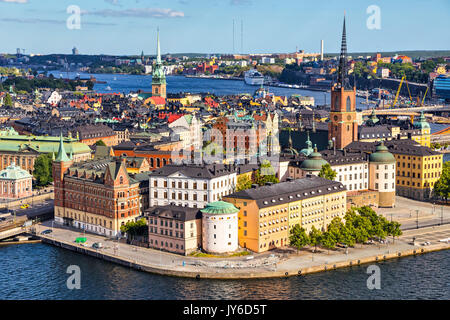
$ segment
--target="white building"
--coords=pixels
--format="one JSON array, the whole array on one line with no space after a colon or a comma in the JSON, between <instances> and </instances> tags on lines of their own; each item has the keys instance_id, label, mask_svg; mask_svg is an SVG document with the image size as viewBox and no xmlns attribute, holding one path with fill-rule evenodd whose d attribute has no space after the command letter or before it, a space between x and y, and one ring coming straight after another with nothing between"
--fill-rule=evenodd
<instances>
[{"instance_id":1,"label":"white building","mask_svg":"<svg viewBox=\"0 0 450 320\"><path fill-rule=\"evenodd\" d=\"M261 60L261 64L274 64L275 62L275 58L266 57L262 57Z\"/></svg>"},{"instance_id":2,"label":"white building","mask_svg":"<svg viewBox=\"0 0 450 320\"><path fill-rule=\"evenodd\" d=\"M369 158L370 162L370 189L379 191L379 207L393 207L395 204L395 173L396 161L394 156L389 152L387 147L382 143L376 148L376 152L372 153Z\"/></svg>"},{"instance_id":3,"label":"white building","mask_svg":"<svg viewBox=\"0 0 450 320\"><path fill-rule=\"evenodd\" d=\"M239 209L230 203L222 201L217 201L207 205L205 209L200 210L202 213L202 247L204 251L211 253L223 253L236 251L238 248L238 215Z\"/></svg>"},{"instance_id":4,"label":"white building","mask_svg":"<svg viewBox=\"0 0 450 320\"><path fill-rule=\"evenodd\" d=\"M47 99L47 103L51 105L57 105L60 101L62 98L62 97L57 91L53 91Z\"/></svg>"},{"instance_id":5,"label":"white building","mask_svg":"<svg viewBox=\"0 0 450 320\"><path fill-rule=\"evenodd\" d=\"M172 129L173 133L178 134L182 143L183 149L186 149L188 147L193 146L195 150L199 150L202 146L202 124L201 120L197 118L195 114L191 115L185 115L174 121L168 125L170 129Z\"/></svg>"},{"instance_id":6,"label":"white building","mask_svg":"<svg viewBox=\"0 0 450 320\"><path fill-rule=\"evenodd\" d=\"M235 167L231 165L215 164L203 164L199 165L185 164L182 165L170 164L154 171L150 174L149 189L149 203L150 207L157 206L164 206L169 204L194 208L203 208L210 202L221 200L221 198L234 192L237 182L237 171Z\"/></svg>"}]
</instances>

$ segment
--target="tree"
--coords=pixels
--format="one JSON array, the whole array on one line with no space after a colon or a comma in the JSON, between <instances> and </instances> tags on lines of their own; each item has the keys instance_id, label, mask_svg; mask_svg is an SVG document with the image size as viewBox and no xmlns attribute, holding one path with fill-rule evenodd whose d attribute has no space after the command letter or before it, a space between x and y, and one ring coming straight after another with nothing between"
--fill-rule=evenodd
<instances>
[{"instance_id":1,"label":"tree","mask_svg":"<svg viewBox=\"0 0 450 320\"><path fill-rule=\"evenodd\" d=\"M299 226L301 225L297 224L291 229L290 233L289 242L290 240L290 245L294 247L298 250L302 249L304 247L310 243L310 240L304 228L303 228Z\"/></svg>"},{"instance_id":2,"label":"tree","mask_svg":"<svg viewBox=\"0 0 450 320\"><path fill-rule=\"evenodd\" d=\"M249 175L240 175L237 180L237 184L236 191L239 191L237 192L251 188L252 184L252 180L247 176Z\"/></svg>"},{"instance_id":3,"label":"tree","mask_svg":"<svg viewBox=\"0 0 450 320\"><path fill-rule=\"evenodd\" d=\"M8 107L12 107L13 105L12 99L9 93L6 93L4 100L4 106Z\"/></svg>"},{"instance_id":4,"label":"tree","mask_svg":"<svg viewBox=\"0 0 450 320\"><path fill-rule=\"evenodd\" d=\"M386 234L393 237L393 242L395 241L395 237L402 235L402 232L400 228L401 224L395 221L393 221L388 223L387 223L385 227Z\"/></svg>"},{"instance_id":5,"label":"tree","mask_svg":"<svg viewBox=\"0 0 450 320\"><path fill-rule=\"evenodd\" d=\"M98 146L106 146L106 144L103 140L99 140L95 142L95 145Z\"/></svg>"},{"instance_id":6,"label":"tree","mask_svg":"<svg viewBox=\"0 0 450 320\"><path fill-rule=\"evenodd\" d=\"M317 246L321 244L322 232L314 227L313 225L309 234L310 244L315 246L314 252L316 252L317 248Z\"/></svg>"},{"instance_id":7,"label":"tree","mask_svg":"<svg viewBox=\"0 0 450 320\"><path fill-rule=\"evenodd\" d=\"M128 237L132 239L136 236L143 236L147 234L148 232L148 228L146 222L147 221L143 218L135 222L134 221L130 221L120 227L120 231L123 233L126 233Z\"/></svg>"},{"instance_id":8,"label":"tree","mask_svg":"<svg viewBox=\"0 0 450 320\"><path fill-rule=\"evenodd\" d=\"M276 177L274 169L269 161L265 161L261 163L260 168L256 171L255 176L255 181L258 185L262 186L269 182L275 183L279 183L279 179Z\"/></svg>"},{"instance_id":9,"label":"tree","mask_svg":"<svg viewBox=\"0 0 450 320\"><path fill-rule=\"evenodd\" d=\"M442 171L441 176L437 182L435 183L433 193L437 196L443 197L447 203L449 196L450 198L450 161L448 161L444 163Z\"/></svg>"},{"instance_id":10,"label":"tree","mask_svg":"<svg viewBox=\"0 0 450 320\"><path fill-rule=\"evenodd\" d=\"M327 231L323 233L320 239L320 243L327 249L329 254L329 250L335 248L337 241L336 236L333 232Z\"/></svg>"},{"instance_id":11,"label":"tree","mask_svg":"<svg viewBox=\"0 0 450 320\"><path fill-rule=\"evenodd\" d=\"M320 171L318 176L329 180L334 180L337 174L337 172L332 169L330 165L330 164L326 163L328 164L323 165Z\"/></svg>"},{"instance_id":12,"label":"tree","mask_svg":"<svg viewBox=\"0 0 450 320\"><path fill-rule=\"evenodd\" d=\"M34 165L34 168L33 175L37 182L37 186L44 187L48 185L53 181L52 172L52 158L51 154L41 154L40 156L36 158Z\"/></svg>"}]
</instances>

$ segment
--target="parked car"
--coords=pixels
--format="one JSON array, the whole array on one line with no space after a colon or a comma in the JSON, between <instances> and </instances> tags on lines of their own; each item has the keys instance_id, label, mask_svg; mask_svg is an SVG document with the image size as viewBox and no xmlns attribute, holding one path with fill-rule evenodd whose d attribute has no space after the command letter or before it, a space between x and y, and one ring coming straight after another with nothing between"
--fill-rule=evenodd
<instances>
[{"instance_id":1,"label":"parked car","mask_svg":"<svg viewBox=\"0 0 450 320\"><path fill-rule=\"evenodd\" d=\"M92 247L96 249L101 249L102 247L102 243L98 242L94 243L93 243Z\"/></svg>"},{"instance_id":2,"label":"parked car","mask_svg":"<svg viewBox=\"0 0 450 320\"><path fill-rule=\"evenodd\" d=\"M52 230L50 229L48 229L41 232L42 235L43 233L43 235L52 233Z\"/></svg>"},{"instance_id":3,"label":"parked car","mask_svg":"<svg viewBox=\"0 0 450 320\"><path fill-rule=\"evenodd\" d=\"M29 204L24 204L20 206L21 209L25 209L29 208Z\"/></svg>"}]
</instances>

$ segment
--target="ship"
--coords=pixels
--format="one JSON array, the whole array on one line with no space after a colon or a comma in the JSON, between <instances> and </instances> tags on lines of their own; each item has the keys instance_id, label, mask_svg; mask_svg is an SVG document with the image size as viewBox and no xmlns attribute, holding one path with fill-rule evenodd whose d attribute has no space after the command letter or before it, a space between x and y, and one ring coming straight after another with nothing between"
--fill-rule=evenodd
<instances>
[{"instance_id":1,"label":"ship","mask_svg":"<svg viewBox=\"0 0 450 320\"><path fill-rule=\"evenodd\" d=\"M260 86L264 84L264 76L259 72L255 69L252 69L244 73L246 74L245 75L244 78L246 84L251 85L256 85Z\"/></svg>"}]
</instances>

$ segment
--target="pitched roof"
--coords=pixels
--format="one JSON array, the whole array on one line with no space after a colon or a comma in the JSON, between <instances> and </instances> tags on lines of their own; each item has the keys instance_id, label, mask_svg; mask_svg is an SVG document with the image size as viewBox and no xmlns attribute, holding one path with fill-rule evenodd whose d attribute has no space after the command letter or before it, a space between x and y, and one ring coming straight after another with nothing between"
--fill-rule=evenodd
<instances>
[{"instance_id":1,"label":"pitched roof","mask_svg":"<svg viewBox=\"0 0 450 320\"><path fill-rule=\"evenodd\" d=\"M339 182L326 179L314 176L309 176L304 178L291 181L278 183L268 186L263 186L245 190L229 195L223 198L231 198L255 200L260 208L272 206L305 199L322 195L346 190L344 186Z\"/></svg>"}]
</instances>

